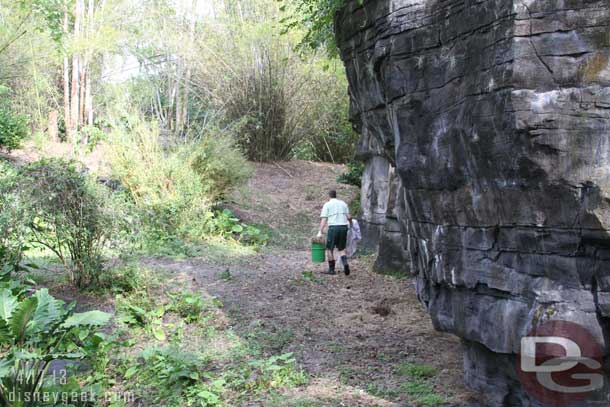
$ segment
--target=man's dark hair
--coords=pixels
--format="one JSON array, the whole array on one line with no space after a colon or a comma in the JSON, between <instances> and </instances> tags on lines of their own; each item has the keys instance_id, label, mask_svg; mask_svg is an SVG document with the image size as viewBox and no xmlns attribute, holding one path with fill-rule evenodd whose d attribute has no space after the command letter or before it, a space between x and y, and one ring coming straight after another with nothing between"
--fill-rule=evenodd
<instances>
[{"instance_id":1,"label":"man's dark hair","mask_svg":"<svg viewBox=\"0 0 610 407\"><path fill-rule=\"evenodd\" d=\"M337 198L337 194L336 190L330 190L329 193L329 197L332 198Z\"/></svg>"}]
</instances>

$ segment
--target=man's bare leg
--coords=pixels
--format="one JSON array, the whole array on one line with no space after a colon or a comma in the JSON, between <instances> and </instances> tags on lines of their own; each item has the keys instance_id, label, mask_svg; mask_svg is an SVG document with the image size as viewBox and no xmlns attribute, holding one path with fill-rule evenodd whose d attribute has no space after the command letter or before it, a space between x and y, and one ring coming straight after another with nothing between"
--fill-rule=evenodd
<instances>
[{"instance_id":1,"label":"man's bare leg","mask_svg":"<svg viewBox=\"0 0 610 407\"><path fill-rule=\"evenodd\" d=\"M342 250L344 251L339 251L339 258L340 258L344 268L344 271L345 275L349 275L351 271L348 263L348 259L346 250Z\"/></svg>"},{"instance_id":2,"label":"man's bare leg","mask_svg":"<svg viewBox=\"0 0 610 407\"><path fill-rule=\"evenodd\" d=\"M335 274L335 266L336 264L334 254L334 249L332 250L327 249L326 251L329 268L327 273L325 274Z\"/></svg>"}]
</instances>

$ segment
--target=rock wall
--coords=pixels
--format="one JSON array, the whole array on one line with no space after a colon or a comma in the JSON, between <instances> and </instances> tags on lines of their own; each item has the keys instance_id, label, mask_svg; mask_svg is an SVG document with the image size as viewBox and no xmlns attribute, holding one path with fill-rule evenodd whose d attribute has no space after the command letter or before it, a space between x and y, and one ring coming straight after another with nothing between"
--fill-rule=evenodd
<instances>
[{"instance_id":1,"label":"rock wall","mask_svg":"<svg viewBox=\"0 0 610 407\"><path fill-rule=\"evenodd\" d=\"M337 15L337 38L349 79L353 122L362 136L359 152L368 162L363 192L365 223L383 240L383 230L401 228L400 238L384 248L401 257L404 250L406 267L416 276L418 295L428 309L436 328L464 338L466 382L489 396L490 405L538 406L524 391L515 374L514 362L522 336L547 319L564 319L584 325L608 351L610 307L610 55L610 5L607 0L369 0L350 0ZM394 222L387 222L390 198L392 166L398 175Z\"/></svg>"},{"instance_id":2,"label":"rock wall","mask_svg":"<svg viewBox=\"0 0 610 407\"><path fill-rule=\"evenodd\" d=\"M402 195L402 185L395 169L391 162L378 154L367 159L362 182L361 206L362 210L360 221L363 237L363 242L362 246L369 250L378 251L378 257L374 267L379 273L399 273L405 274L409 273L407 253L404 249L405 238L403 239L399 218L401 217L400 205L402 201L398 198Z\"/></svg>"}]
</instances>

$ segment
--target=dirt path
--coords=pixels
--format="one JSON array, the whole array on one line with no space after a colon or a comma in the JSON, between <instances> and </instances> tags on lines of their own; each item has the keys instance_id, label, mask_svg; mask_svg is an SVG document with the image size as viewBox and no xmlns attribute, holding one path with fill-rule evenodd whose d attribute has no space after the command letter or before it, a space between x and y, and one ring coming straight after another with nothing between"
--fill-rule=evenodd
<instances>
[{"instance_id":1,"label":"dirt path","mask_svg":"<svg viewBox=\"0 0 610 407\"><path fill-rule=\"evenodd\" d=\"M428 316L417 299L412 281L370 273L372 257L361 257L353 261L353 275L329 277L318 274L323 266L312 264L306 249L308 236L315 229L318 213L324 201L324 191L330 187L339 187L339 193L351 201L358 192L348 187L336 185L335 179L342 167L296 162L280 165L259 165L255 176L248 188L235 195L232 209L248 222L269 225L274 231L275 243L261 253L233 257L226 255L181 260L159 259L146 261L147 265L185 274L185 278L193 278L196 285L222 301L231 322L241 336L258 335L275 352L294 352L303 368L314 377L312 384L295 395L313 400L328 400L328 406L406 406L413 397L399 390L406 379L399 371L406 362L434 366L437 372L431 380L435 392L454 404L464 404L472 395L462 387L462 360L460 343L457 338L434 331Z\"/></svg>"}]
</instances>

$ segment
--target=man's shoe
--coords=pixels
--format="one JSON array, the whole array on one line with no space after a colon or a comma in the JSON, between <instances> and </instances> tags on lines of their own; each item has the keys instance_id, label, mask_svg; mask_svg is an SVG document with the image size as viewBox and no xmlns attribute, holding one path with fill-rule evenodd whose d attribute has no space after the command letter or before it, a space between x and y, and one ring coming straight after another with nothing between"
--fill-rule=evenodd
<instances>
[{"instance_id":1,"label":"man's shoe","mask_svg":"<svg viewBox=\"0 0 610 407\"><path fill-rule=\"evenodd\" d=\"M321 272L321 274L328 275L335 275L337 274L336 271L328 269L328 270Z\"/></svg>"},{"instance_id":2,"label":"man's shoe","mask_svg":"<svg viewBox=\"0 0 610 407\"><path fill-rule=\"evenodd\" d=\"M345 265L344 268L344 272L346 276L349 276L351 272L350 269L349 265Z\"/></svg>"}]
</instances>

